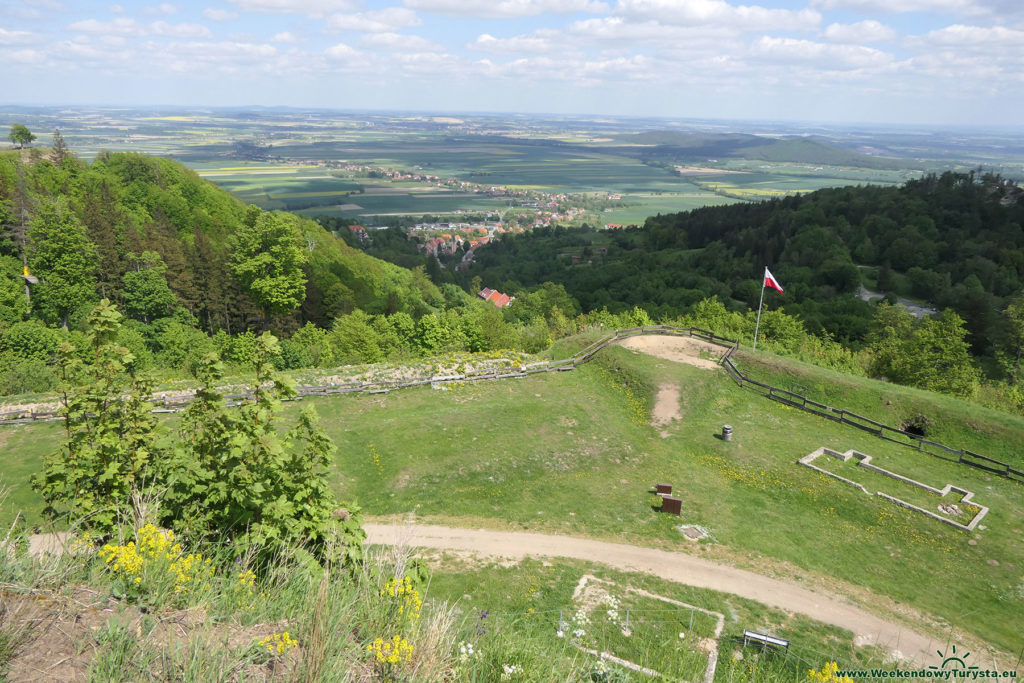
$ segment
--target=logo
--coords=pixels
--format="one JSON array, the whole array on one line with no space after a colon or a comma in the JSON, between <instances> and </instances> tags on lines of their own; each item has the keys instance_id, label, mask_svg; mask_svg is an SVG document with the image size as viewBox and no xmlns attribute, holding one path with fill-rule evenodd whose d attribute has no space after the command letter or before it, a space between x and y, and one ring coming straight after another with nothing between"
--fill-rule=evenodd
<instances>
[{"instance_id":1,"label":"logo","mask_svg":"<svg viewBox=\"0 0 1024 683\"><path fill-rule=\"evenodd\" d=\"M978 670L979 666L968 666L966 660L970 657L971 653L967 652L960 655L957 653L957 649L954 644L948 657L942 650L936 650L937 654L944 659L940 666L931 665L928 669L935 670Z\"/></svg>"}]
</instances>

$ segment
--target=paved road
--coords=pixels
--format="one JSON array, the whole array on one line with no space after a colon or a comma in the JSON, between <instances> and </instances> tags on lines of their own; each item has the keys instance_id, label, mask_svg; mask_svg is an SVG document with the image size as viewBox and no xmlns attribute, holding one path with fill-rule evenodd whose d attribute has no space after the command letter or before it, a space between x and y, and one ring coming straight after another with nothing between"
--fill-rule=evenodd
<instances>
[{"instance_id":1,"label":"paved road","mask_svg":"<svg viewBox=\"0 0 1024 683\"><path fill-rule=\"evenodd\" d=\"M562 557L602 563L616 569L646 573L686 585L730 593L852 631L860 644L879 644L903 659L911 659L922 665L940 664L935 649L942 649L946 644L890 622L854 605L846 599L816 592L795 583L768 577L684 553L574 537L527 532L513 532L458 528L430 525L394 525L367 523L365 527L370 544L406 544L417 547L477 552L482 555L517 559L525 557Z\"/></svg>"}]
</instances>

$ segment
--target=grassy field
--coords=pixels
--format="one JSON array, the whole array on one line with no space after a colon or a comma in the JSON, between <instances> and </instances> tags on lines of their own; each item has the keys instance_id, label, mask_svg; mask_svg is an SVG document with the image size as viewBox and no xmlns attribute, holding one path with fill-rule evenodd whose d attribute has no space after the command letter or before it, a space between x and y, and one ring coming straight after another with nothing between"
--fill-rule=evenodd
<instances>
[{"instance_id":1,"label":"grassy field","mask_svg":"<svg viewBox=\"0 0 1024 683\"><path fill-rule=\"evenodd\" d=\"M709 527L716 542L699 545L699 553L773 574L802 576L857 593L860 600L899 611L889 600L934 614L955 628L974 633L1000 649L1018 651L1023 644L1015 617L1024 609L1022 486L929 456L770 401L731 382L726 375L613 348L579 371L443 389L409 389L387 395L324 398L314 401L338 447L335 487L344 498L357 498L368 514L570 533L694 551L673 527L677 520L652 511L656 499L647 491L654 482L672 482L683 501L683 522ZM935 439L998 457L1010 457L1024 441L1024 426L1019 419L921 392L832 373L766 356L739 359L748 374L804 386L808 393L894 424L903 416L923 411L934 418ZM870 453L878 465L932 484L952 483L972 490L991 511L978 532L969 535L796 465L796 461L819 446ZM2 431L4 482L13 489L11 502L38 520L39 501L24 486L42 454L55 446L60 430L53 424L10 428ZM650 403L656 387L666 383L682 388L681 417L663 438L648 424ZM715 438L723 423L734 425L735 437L729 444Z\"/></svg>"},{"instance_id":2,"label":"grassy field","mask_svg":"<svg viewBox=\"0 0 1024 683\"><path fill-rule=\"evenodd\" d=\"M713 206L731 203L736 201L692 186L691 191L646 193L631 193L623 195L622 201L628 203L627 207L612 209L601 214L603 224L642 225L648 216L686 211L706 206Z\"/></svg>"}]
</instances>

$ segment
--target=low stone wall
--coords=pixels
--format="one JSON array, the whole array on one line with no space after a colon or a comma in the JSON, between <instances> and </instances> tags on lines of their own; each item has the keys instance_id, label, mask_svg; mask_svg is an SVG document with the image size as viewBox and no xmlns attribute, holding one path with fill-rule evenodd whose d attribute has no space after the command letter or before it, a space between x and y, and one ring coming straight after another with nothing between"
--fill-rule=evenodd
<instances>
[{"instance_id":1,"label":"low stone wall","mask_svg":"<svg viewBox=\"0 0 1024 683\"><path fill-rule=\"evenodd\" d=\"M798 464L859 489L868 495L873 495L862 484L835 474L813 464L822 454L846 462L852 458L857 459L859 466L882 475L925 490L941 498L952 492L961 496L959 502L976 506L979 510L968 524L964 525L954 520L882 492L875 492L875 496L880 497L901 507L915 511L964 531L973 531L988 512L989 508L973 502L973 492L949 484L939 489L887 470L871 463L872 456L851 450L842 453L822 447L799 459Z\"/></svg>"}]
</instances>

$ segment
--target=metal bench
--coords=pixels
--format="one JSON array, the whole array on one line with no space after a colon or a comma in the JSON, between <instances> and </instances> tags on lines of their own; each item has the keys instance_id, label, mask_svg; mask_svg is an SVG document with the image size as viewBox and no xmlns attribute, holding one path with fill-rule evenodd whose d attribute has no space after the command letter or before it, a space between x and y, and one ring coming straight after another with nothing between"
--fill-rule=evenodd
<instances>
[{"instance_id":1,"label":"metal bench","mask_svg":"<svg viewBox=\"0 0 1024 683\"><path fill-rule=\"evenodd\" d=\"M760 644L763 651L770 647L788 650L789 645L789 641L771 635L754 632L748 630L744 630L743 635L743 644L745 648L750 643Z\"/></svg>"}]
</instances>

